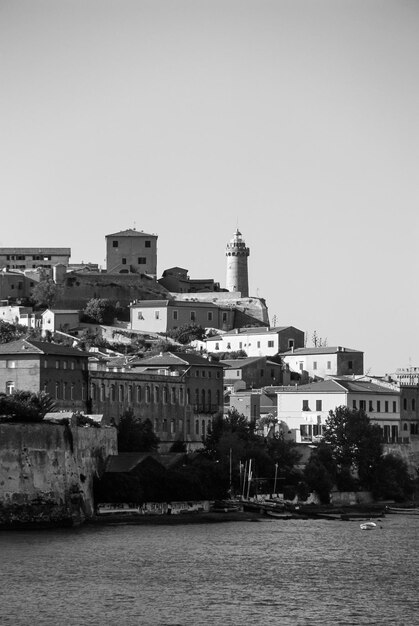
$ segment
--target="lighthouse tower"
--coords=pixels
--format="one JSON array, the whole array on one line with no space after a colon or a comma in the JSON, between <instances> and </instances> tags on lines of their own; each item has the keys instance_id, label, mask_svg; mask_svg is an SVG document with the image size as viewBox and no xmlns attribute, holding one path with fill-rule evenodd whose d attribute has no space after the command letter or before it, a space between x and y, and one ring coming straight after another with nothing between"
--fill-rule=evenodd
<instances>
[{"instance_id":1,"label":"lighthouse tower","mask_svg":"<svg viewBox=\"0 0 419 626\"><path fill-rule=\"evenodd\" d=\"M226 287L229 292L240 292L242 297L248 297L249 293L248 278L248 267L247 258L249 255L249 249L246 245L239 230L237 229L232 239L227 243L226 250L227 265L226 278Z\"/></svg>"}]
</instances>

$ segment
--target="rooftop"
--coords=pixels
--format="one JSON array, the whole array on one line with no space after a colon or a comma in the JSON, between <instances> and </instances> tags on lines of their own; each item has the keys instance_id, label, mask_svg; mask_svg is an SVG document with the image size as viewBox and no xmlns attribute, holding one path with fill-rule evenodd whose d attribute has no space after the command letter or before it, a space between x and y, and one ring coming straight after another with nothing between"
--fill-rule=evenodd
<instances>
[{"instance_id":1,"label":"rooftop","mask_svg":"<svg viewBox=\"0 0 419 626\"><path fill-rule=\"evenodd\" d=\"M179 367L192 365L199 366L203 366L207 367L214 366L220 367L222 365L218 362L211 361L193 353L186 353L166 352L149 358L139 359L131 362L131 365L152 367L179 366Z\"/></svg>"},{"instance_id":2,"label":"rooftop","mask_svg":"<svg viewBox=\"0 0 419 626\"><path fill-rule=\"evenodd\" d=\"M355 381L330 379L330 380L315 382L309 384L276 388L278 393L298 393L302 394L313 393L364 393L393 395L398 392L392 389L367 381Z\"/></svg>"},{"instance_id":3,"label":"rooftop","mask_svg":"<svg viewBox=\"0 0 419 626\"><path fill-rule=\"evenodd\" d=\"M3 344L0 344L0 355L35 354L57 355L66 356L88 357L88 354L77 349L47 342L36 341L31 339L21 339L14 341Z\"/></svg>"},{"instance_id":4,"label":"rooftop","mask_svg":"<svg viewBox=\"0 0 419 626\"><path fill-rule=\"evenodd\" d=\"M238 335L274 335L289 329L299 330L292 326L284 326L271 328L267 327L260 326L258 327L238 328L231 331L226 332L221 335L214 336L207 339L207 341L214 341L218 340L222 338L230 337Z\"/></svg>"},{"instance_id":5,"label":"rooftop","mask_svg":"<svg viewBox=\"0 0 419 626\"><path fill-rule=\"evenodd\" d=\"M71 248L42 247L41 248L31 247L26 248L24 247L12 247L8 248L4 247L0 247L0 255L9 254L19 254L48 255L60 255L71 256Z\"/></svg>"},{"instance_id":6,"label":"rooftop","mask_svg":"<svg viewBox=\"0 0 419 626\"><path fill-rule=\"evenodd\" d=\"M127 229L122 231L121 231L107 235L106 234L106 238L109 237L117 237L115 236L122 237L153 237L157 238L157 235L153 234L146 233L143 231L138 231L135 229Z\"/></svg>"},{"instance_id":7,"label":"rooftop","mask_svg":"<svg viewBox=\"0 0 419 626\"><path fill-rule=\"evenodd\" d=\"M325 347L299 348L280 353L282 356L295 355L315 355L324 354L347 353L362 353L362 351L354 349L342 347L343 346L327 346Z\"/></svg>"}]
</instances>

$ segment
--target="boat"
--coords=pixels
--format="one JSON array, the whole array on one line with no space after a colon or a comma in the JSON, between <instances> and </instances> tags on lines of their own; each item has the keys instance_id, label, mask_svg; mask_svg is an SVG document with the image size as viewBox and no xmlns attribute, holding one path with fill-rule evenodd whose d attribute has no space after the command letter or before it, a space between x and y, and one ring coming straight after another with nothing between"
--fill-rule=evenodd
<instances>
[{"instance_id":1,"label":"boat","mask_svg":"<svg viewBox=\"0 0 419 626\"><path fill-rule=\"evenodd\" d=\"M389 507L391 506L387 507L387 512L392 514L397 513L397 514L414 515L419 515L419 507L406 508L400 507Z\"/></svg>"},{"instance_id":2,"label":"boat","mask_svg":"<svg viewBox=\"0 0 419 626\"><path fill-rule=\"evenodd\" d=\"M265 510L266 515L272 518L284 520L296 519L301 517L298 515L293 515L291 512L281 511Z\"/></svg>"},{"instance_id":3,"label":"boat","mask_svg":"<svg viewBox=\"0 0 419 626\"><path fill-rule=\"evenodd\" d=\"M369 521L370 522L365 522L360 524L360 529L363 530L371 530L375 528L377 526L375 522Z\"/></svg>"}]
</instances>

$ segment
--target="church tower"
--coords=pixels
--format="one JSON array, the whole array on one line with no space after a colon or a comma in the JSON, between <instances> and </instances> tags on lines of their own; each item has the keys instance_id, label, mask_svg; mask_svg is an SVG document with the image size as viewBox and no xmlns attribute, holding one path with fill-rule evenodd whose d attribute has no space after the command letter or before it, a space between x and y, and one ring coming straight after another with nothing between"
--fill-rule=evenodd
<instances>
[{"instance_id":1,"label":"church tower","mask_svg":"<svg viewBox=\"0 0 419 626\"><path fill-rule=\"evenodd\" d=\"M232 239L227 243L226 250L227 263L226 280L226 287L229 292L240 292L242 297L249 297L248 274L248 267L247 258L249 255L249 249L246 245L239 230L237 229Z\"/></svg>"}]
</instances>

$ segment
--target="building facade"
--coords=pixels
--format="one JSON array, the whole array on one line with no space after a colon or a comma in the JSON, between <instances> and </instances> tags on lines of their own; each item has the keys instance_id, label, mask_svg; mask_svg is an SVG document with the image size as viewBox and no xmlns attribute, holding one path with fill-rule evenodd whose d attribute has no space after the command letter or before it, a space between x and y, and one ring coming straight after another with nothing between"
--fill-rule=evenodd
<instances>
[{"instance_id":1,"label":"building facade","mask_svg":"<svg viewBox=\"0 0 419 626\"><path fill-rule=\"evenodd\" d=\"M134 229L129 229L115 233L106 236L106 272L112 274L127 273L148 274L156 279L157 273L157 235L145 233Z\"/></svg>"},{"instance_id":2,"label":"building facade","mask_svg":"<svg viewBox=\"0 0 419 626\"><path fill-rule=\"evenodd\" d=\"M75 349L54 344L27 339L22 339L0 345L0 389L2 393L11 394L17 390L24 390L36 393L42 391L48 393L56 405L58 410L74 410L85 411L89 409L88 396L88 354Z\"/></svg>"},{"instance_id":3,"label":"building facade","mask_svg":"<svg viewBox=\"0 0 419 626\"><path fill-rule=\"evenodd\" d=\"M224 309L210 302L167 300L145 300L140 302L133 303L130 308L131 329L138 331L164 333L178 328L186 324L194 324L205 327L229 330L233 327L235 312L231 309Z\"/></svg>"},{"instance_id":4,"label":"building facade","mask_svg":"<svg viewBox=\"0 0 419 626\"><path fill-rule=\"evenodd\" d=\"M180 267L175 267L164 270L162 277L158 281L162 286L170 292L177 293L185 293L214 292L220 290L220 285L212 279L191 279L188 274L188 270Z\"/></svg>"},{"instance_id":5,"label":"building facade","mask_svg":"<svg viewBox=\"0 0 419 626\"><path fill-rule=\"evenodd\" d=\"M293 350L289 350L281 354L285 363L287 364L292 372L298 372L304 379L304 375L307 379L324 379L330 377L349 375L358 375L363 374L364 366L364 355L362 351L355 350L339 346L335 347L304 348L295 346Z\"/></svg>"},{"instance_id":6,"label":"building facade","mask_svg":"<svg viewBox=\"0 0 419 626\"><path fill-rule=\"evenodd\" d=\"M208 352L216 354L222 352L227 352L243 350L248 357L263 356L273 356L281 352L284 352L292 348L298 348L304 346L304 332L292 326L287 327L267 328L237 328L232 331L223 334L208 338L206 341L206 348Z\"/></svg>"},{"instance_id":7,"label":"building facade","mask_svg":"<svg viewBox=\"0 0 419 626\"><path fill-rule=\"evenodd\" d=\"M230 359L219 361L224 367L224 390L251 389L256 389L270 385L280 385L284 384L283 377L282 364L271 361L266 357L250 357L239 359ZM287 379L286 383L290 382Z\"/></svg>"},{"instance_id":8,"label":"building facade","mask_svg":"<svg viewBox=\"0 0 419 626\"><path fill-rule=\"evenodd\" d=\"M67 266L71 255L71 248L53 248L49 247L43 248L17 248L0 248L0 269L4 269L8 270L15 269L22 270L38 268L39 267L51 270L54 265L60 263Z\"/></svg>"},{"instance_id":9,"label":"building facade","mask_svg":"<svg viewBox=\"0 0 419 626\"><path fill-rule=\"evenodd\" d=\"M180 353L166 353L147 359L132 360L120 368L114 368L111 363L104 366L90 363L90 394L93 413L103 413L105 420L117 422L127 409L132 409L135 415L143 419L150 419L156 433L160 440L160 451L167 450L175 440L183 440L190 450L200 447L204 436L209 432L214 415L223 410L223 389L222 366L196 355Z\"/></svg>"},{"instance_id":10,"label":"building facade","mask_svg":"<svg viewBox=\"0 0 419 626\"><path fill-rule=\"evenodd\" d=\"M329 413L339 406L345 406L351 409L362 409L368 416L371 422L380 426L382 430L384 443L398 443L405 442L400 417L400 394L398 390L387 388L370 382L332 379L309 384L291 387L285 387L277 391L277 418L288 425L289 430L293 432L296 443L307 443L321 439Z\"/></svg>"}]
</instances>

